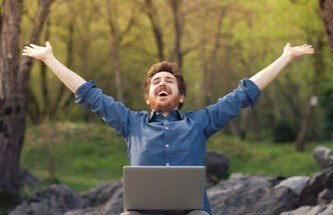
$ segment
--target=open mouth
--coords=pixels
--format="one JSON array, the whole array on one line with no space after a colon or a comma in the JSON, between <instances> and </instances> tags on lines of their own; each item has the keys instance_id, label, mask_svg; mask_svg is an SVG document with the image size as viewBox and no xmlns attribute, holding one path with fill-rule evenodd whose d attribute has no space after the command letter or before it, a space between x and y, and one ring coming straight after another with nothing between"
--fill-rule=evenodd
<instances>
[{"instance_id":1,"label":"open mouth","mask_svg":"<svg viewBox=\"0 0 333 215\"><path fill-rule=\"evenodd\" d=\"M169 95L166 91L162 91L158 93L158 96L161 97L167 97Z\"/></svg>"}]
</instances>

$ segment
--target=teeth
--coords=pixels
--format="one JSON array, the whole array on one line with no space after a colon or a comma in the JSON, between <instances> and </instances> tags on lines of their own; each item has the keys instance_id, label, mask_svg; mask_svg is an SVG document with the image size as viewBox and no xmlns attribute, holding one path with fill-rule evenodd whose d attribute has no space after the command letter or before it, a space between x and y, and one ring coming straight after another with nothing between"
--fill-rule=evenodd
<instances>
[{"instance_id":1,"label":"teeth","mask_svg":"<svg viewBox=\"0 0 333 215\"><path fill-rule=\"evenodd\" d=\"M167 92L163 91L162 91L157 95L162 96L167 96L169 94Z\"/></svg>"}]
</instances>

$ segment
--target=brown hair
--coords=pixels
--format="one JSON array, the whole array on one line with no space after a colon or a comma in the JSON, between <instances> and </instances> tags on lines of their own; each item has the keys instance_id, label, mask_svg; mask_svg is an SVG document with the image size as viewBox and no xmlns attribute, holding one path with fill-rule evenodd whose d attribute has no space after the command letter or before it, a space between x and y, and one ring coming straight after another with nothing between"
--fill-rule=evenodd
<instances>
[{"instance_id":1,"label":"brown hair","mask_svg":"<svg viewBox=\"0 0 333 215\"><path fill-rule=\"evenodd\" d=\"M162 61L162 62L154 64L153 64L149 70L146 75L143 83L143 87L145 99L147 99L149 92L150 85L151 79L154 75L160 72L168 72L175 76L180 94L186 97L186 85L185 81L183 77L178 70L177 65L174 63L166 61ZM179 108L180 110L183 105L183 103L179 103Z\"/></svg>"}]
</instances>

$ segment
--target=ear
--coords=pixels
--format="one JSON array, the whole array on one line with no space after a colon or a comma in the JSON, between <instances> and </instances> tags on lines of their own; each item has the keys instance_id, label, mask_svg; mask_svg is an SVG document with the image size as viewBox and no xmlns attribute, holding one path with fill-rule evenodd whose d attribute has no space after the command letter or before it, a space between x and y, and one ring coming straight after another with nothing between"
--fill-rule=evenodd
<instances>
[{"instance_id":1,"label":"ear","mask_svg":"<svg viewBox=\"0 0 333 215\"><path fill-rule=\"evenodd\" d=\"M149 96L145 94L144 93L144 98L147 105L149 106L150 105Z\"/></svg>"},{"instance_id":2,"label":"ear","mask_svg":"<svg viewBox=\"0 0 333 215\"><path fill-rule=\"evenodd\" d=\"M182 95L180 95L178 99L179 103L184 103L185 99L185 97L182 93Z\"/></svg>"}]
</instances>

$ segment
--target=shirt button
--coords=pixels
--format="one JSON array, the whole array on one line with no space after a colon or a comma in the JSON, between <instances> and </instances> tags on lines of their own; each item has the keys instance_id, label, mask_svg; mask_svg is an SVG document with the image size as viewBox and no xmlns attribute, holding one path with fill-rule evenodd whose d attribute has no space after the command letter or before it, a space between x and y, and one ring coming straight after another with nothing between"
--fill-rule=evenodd
<instances>
[{"instance_id":1,"label":"shirt button","mask_svg":"<svg viewBox=\"0 0 333 215\"><path fill-rule=\"evenodd\" d=\"M168 148L169 146L169 144L164 145Z\"/></svg>"},{"instance_id":2,"label":"shirt button","mask_svg":"<svg viewBox=\"0 0 333 215\"><path fill-rule=\"evenodd\" d=\"M164 128L167 130L170 128L166 127Z\"/></svg>"},{"instance_id":3,"label":"shirt button","mask_svg":"<svg viewBox=\"0 0 333 215\"><path fill-rule=\"evenodd\" d=\"M171 164L167 163L166 162L166 166L169 166Z\"/></svg>"}]
</instances>

